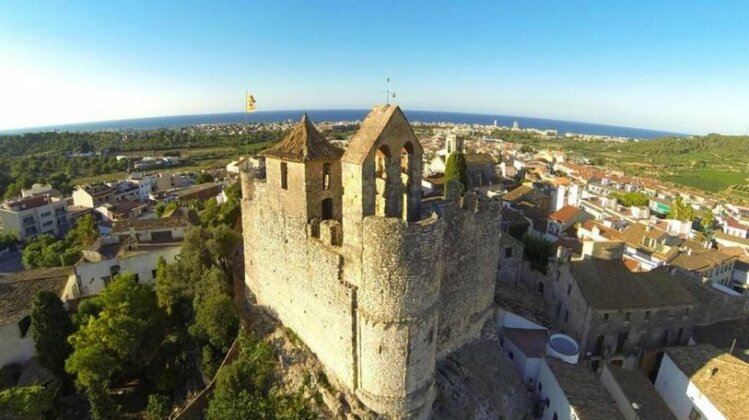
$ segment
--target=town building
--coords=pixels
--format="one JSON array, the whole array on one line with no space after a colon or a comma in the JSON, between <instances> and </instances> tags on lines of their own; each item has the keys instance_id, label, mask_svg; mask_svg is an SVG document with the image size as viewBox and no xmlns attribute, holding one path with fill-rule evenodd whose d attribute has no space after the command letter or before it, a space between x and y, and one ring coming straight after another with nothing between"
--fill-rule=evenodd
<instances>
[{"instance_id":1,"label":"town building","mask_svg":"<svg viewBox=\"0 0 749 420\"><path fill-rule=\"evenodd\" d=\"M655 355L654 351L664 346L688 343L693 323L691 314L699 302L683 288L679 279L672 277L664 268L642 273L631 272L622 261L622 242L584 242L582 258L569 260L562 256L558 257L546 276L530 277L531 286L544 297L553 327L579 341L583 358L588 360L594 369L598 369L603 361L609 361L629 368L640 367L646 370L652 367Z\"/></svg>"},{"instance_id":2,"label":"town building","mask_svg":"<svg viewBox=\"0 0 749 420\"><path fill-rule=\"evenodd\" d=\"M48 234L59 237L65 235L71 227L71 221L66 201L47 195L34 196L5 201L0 206L0 226L3 230L15 233L19 240L23 241L40 234Z\"/></svg>"},{"instance_id":3,"label":"town building","mask_svg":"<svg viewBox=\"0 0 749 420\"><path fill-rule=\"evenodd\" d=\"M682 252L669 263L677 273L700 282L708 282L728 288L732 287L732 274L737 257L725 254L719 250L712 249L696 252Z\"/></svg>"},{"instance_id":4,"label":"town building","mask_svg":"<svg viewBox=\"0 0 749 420\"><path fill-rule=\"evenodd\" d=\"M614 399L620 411L626 420L677 420L663 399L656 390L652 382L644 375L636 370L625 369L609 364L604 364L599 379L601 384Z\"/></svg>"},{"instance_id":5,"label":"town building","mask_svg":"<svg viewBox=\"0 0 749 420\"><path fill-rule=\"evenodd\" d=\"M445 199L422 202L422 148L400 107L390 105L374 107L344 152L328 142L305 116L286 138L263 153L266 158L266 175L263 179L248 171L242 172L242 208L246 283L260 306L268 309L313 351L331 379L377 413L397 418L429 418L436 396L435 377L438 364L468 344L480 340L482 328L493 319L493 304L500 247L500 202L470 191L461 196L454 182L446 186Z\"/></svg>"},{"instance_id":6,"label":"town building","mask_svg":"<svg viewBox=\"0 0 749 420\"><path fill-rule=\"evenodd\" d=\"M186 230L192 225L181 209L166 218L128 220L114 223L111 236L99 238L90 248L84 249L82 259L75 264L75 269L79 283L79 289L84 296L98 295L115 276L123 272L134 273L137 281L152 285L155 279L158 262L161 258L168 263L173 263L182 249L182 243Z\"/></svg>"},{"instance_id":7,"label":"town building","mask_svg":"<svg viewBox=\"0 0 749 420\"><path fill-rule=\"evenodd\" d=\"M161 192L177 189L184 188L194 184L197 176L195 173L189 172L185 172L181 173L159 173L155 176L154 183L154 190Z\"/></svg>"},{"instance_id":8,"label":"town building","mask_svg":"<svg viewBox=\"0 0 749 420\"><path fill-rule=\"evenodd\" d=\"M536 411L537 418L548 420L574 419L581 420L605 419L610 420L624 419L613 398L600 383L593 372L585 366L570 364L554 358L546 358L541 361L539 368L538 380L533 392L534 400L541 409Z\"/></svg>"},{"instance_id":9,"label":"town building","mask_svg":"<svg viewBox=\"0 0 749 420\"><path fill-rule=\"evenodd\" d=\"M60 197L60 192L55 189L49 184L44 184L34 183L30 189L21 189L21 197L24 198L32 197L42 195L48 195L56 197Z\"/></svg>"},{"instance_id":10,"label":"town building","mask_svg":"<svg viewBox=\"0 0 749 420\"><path fill-rule=\"evenodd\" d=\"M188 187L174 192L174 194L178 200L185 202L193 200L197 200L204 201L218 196L222 191L222 186L213 182L210 182Z\"/></svg>"},{"instance_id":11,"label":"town building","mask_svg":"<svg viewBox=\"0 0 749 420\"><path fill-rule=\"evenodd\" d=\"M548 216L548 220L546 233L551 236L558 237L569 228L575 225L592 219L592 216L588 214L584 211L576 207L570 205L566 205Z\"/></svg>"},{"instance_id":12,"label":"town building","mask_svg":"<svg viewBox=\"0 0 749 420\"><path fill-rule=\"evenodd\" d=\"M497 164L495 159L488 153L469 153L465 155L467 178L468 176L468 188L472 188L490 185L494 184L496 180L496 168Z\"/></svg>"},{"instance_id":13,"label":"town building","mask_svg":"<svg viewBox=\"0 0 749 420\"><path fill-rule=\"evenodd\" d=\"M88 208L96 208L104 204L114 202L114 197L115 189L108 185L103 183L76 186L72 194L73 201L73 205Z\"/></svg>"},{"instance_id":14,"label":"town building","mask_svg":"<svg viewBox=\"0 0 749 420\"><path fill-rule=\"evenodd\" d=\"M35 354L34 342L30 331L32 303L35 295L41 290L49 290L57 294L63 302L76 298L80 296L77 286L75 271L72 267L51 268L23 271L12 275L0 276L0 367L12 364L22 364L30 360Z\"/></svg>"},{"instance_id":15,"label":"town building","mask_svg":"<svg viewBox=\"0 0 749 420\"><path fill-rule=\"evenodd\" d=\"M626 227L621 233L620 238L626 244L624 252L625 258L636 262L645 272L669 263L679 255L682 241L680 238L670 235L664 230L648 225L641 223L636 223Z\"/></svg>"},{"instance_id":16,"label":"town building","mask_svg":"<svg viewBox=\"0 0 749 420\"><path fill-rule=\"evenodd\" d=\"M671 410L680 419L704 419L708 420L739 419L747 418L749 411L749 400L746 393L749 388L749 366L746 362L708 344L701 344L692 346L668 348L664 354L655 383L655 387Z\"/></svg>"}]
</instances>

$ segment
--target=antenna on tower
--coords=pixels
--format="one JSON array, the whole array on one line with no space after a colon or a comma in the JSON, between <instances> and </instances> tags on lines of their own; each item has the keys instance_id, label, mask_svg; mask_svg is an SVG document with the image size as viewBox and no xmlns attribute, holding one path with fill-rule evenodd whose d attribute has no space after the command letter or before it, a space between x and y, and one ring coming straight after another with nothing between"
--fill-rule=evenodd
<instances>
[{"instance_id":1,"label":"antenna on tower","mask_svg":"<svg viewBox=\"0 0 749 420\"><path fill-rule=\"evenodd\" d=\"M386 93L386 105L389 105L389 100L391 97L394 98L396 97L396 93L391 91L390 86L390 77L387 77L386 81L387 83L387 87L386 91L380 91L380 93Z\"/></svg>"}]
</instances>

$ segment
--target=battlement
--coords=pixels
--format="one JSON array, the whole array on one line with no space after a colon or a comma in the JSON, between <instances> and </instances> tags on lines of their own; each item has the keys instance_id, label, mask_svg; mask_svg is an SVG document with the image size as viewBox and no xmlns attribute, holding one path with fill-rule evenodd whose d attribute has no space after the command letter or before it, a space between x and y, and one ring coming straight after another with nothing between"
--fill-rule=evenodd
<instances>
[{"instance_id":1,"label":"battlement","mask_svg":"<svg viewBox=\"0 0 749 420\"><path fill-rule=\"evenodd\" d=\"M322 243L328 246L335 247L340 247L342 244L343 230L340 222L333 220L325 220L321 221L318 219L312 219L307 225L307 237L319 240Z\"/></svg>"}]
</instances>

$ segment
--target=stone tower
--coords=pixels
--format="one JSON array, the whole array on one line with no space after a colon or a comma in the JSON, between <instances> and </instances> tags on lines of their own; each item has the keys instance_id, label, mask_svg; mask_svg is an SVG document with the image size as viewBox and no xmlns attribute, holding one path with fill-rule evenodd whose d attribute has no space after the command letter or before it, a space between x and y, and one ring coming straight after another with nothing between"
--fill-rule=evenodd
<instances>
[{"instance_id":1,"label":"stone tower","mask_svg":"<svg viewBox=\"0 0 749 420\"><path fill-rule=\"evenodd\" d=\"M449 156L452 152L457 152L464 153L464 139L454 133L448 133L446 136L444 152L445 156Z\"/></svg>"},{"instance_id":2,"label":"stone tower","mask_svg":"<svg viewBox=\"0 0 749 420\"><path fill-rule=\"evenodd\" d=\"M500 248L500 202L471 194L449 193L443 202L422 202L421 179L423 150L400 107L390 105L374 107L344 152L329 143L305 117L283 141L266 151L266 178L242 172L242 218L244 238L246 284L258 302L298 335L315 354L335 382L348 389L371 409L395 419L428 419L435 397L435 370L438 361L480 337L481 329L491 317Z\"/></svg>"},{"instance_id":3,"label":"stone tower","mask_svg":"<svg viewBox=\"0 0 749 420\"><path fill-rule=\"evenodd\" d=\"M439 253L443 226L435 219L427 223L412 223L420 220L422 149L402 111L396 106L375 107L352 140L342 159L344 190L344 244L351 252L345 272L349 281L358 288L358 345L357 357L363 368L358 375L357 394L363 402L377 411L388 413L406 413L421 418L428 412L435 395L433 387L436 350L437 302L439 298L439 282L434 279L441 266Z\"/></svg>"},{"instance_id":4,"label":"stone tower","mask_svg":"<svg viewBox=\"0 0 749 420\"><path fill-rule=\"evenodd\" d=\"M268 179L279 200L279 207L282 203L285 213L308 220L341 220L341 201L340 158L343 152L325 139L309 120L305 113L300 122L285 139L263 153L266 158L266 170Z\"/></svg>"}]
</instances>

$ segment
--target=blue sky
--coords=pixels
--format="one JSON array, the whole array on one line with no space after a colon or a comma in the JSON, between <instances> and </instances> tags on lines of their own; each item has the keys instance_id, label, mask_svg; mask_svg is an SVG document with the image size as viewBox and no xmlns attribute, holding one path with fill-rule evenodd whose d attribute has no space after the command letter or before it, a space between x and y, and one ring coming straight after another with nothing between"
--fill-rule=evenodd
<instances>
[{"instance_id":1,"label":"blue sky","mask_svg":"<svg viewBox=\"0 0 749 420\"><path fill-rule=\"evenodd\" d=\"M493 113L589 122L695 133L715 132L745 134L749 126L749 2L697 1L451 1L273 1L261 2L195 1L153 2L141 1L41 1L5 0L0 3L0 129L147 116L242 111L244 90L251 89L258 101L258 109L368 108L384 100L381 92L389 75L403 109Z\"/></svg>"}]
</instances>

